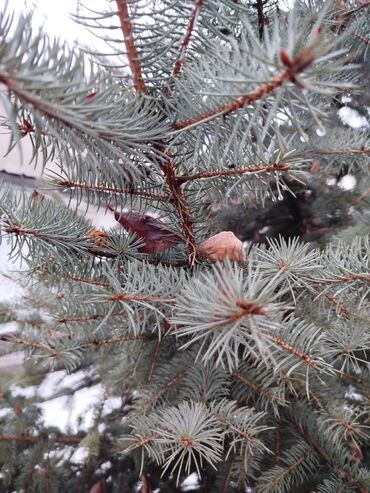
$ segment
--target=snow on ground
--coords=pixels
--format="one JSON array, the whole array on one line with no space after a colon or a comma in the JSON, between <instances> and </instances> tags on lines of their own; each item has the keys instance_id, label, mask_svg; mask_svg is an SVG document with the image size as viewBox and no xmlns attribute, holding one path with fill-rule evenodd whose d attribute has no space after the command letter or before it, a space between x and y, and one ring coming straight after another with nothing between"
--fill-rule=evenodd
<instances>
[{"instance_id":1,"label":"snow on ground","mask_svg":"<svg viewBox=\"0 0 370 493\"><path fill-rule=\"evenodd\" d=\"M43 417L46 426L57 426L62 432L74 434L80 431L88 431L94 424L94 417L96 408L104 402L103 407L102 414L106 415L122 406L122 400L117 397L106 396L104 387L100 384L98 384L76 390L72 395L61 395L65 389L77 388L79 383L87 376L91 376L91 372L79 371L72 374L68 374L64 371L57 371L48 374L40 386L30 386L25 388L14 385L11 388L13 394L31 398L36 397L45 401L38 404L43 413Z\"/></svg>"}]
</instances>

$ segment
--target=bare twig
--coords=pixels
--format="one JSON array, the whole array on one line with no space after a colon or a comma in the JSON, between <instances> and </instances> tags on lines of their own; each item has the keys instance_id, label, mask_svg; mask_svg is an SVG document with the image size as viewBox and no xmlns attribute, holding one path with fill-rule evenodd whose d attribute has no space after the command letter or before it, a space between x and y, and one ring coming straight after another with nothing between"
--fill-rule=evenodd
<instances>
[{"instance_id":1,"label":"bare twig","mask_svg":"<svg viewBox=\"0 0 370 493\"><path fill-rule=\"evenodd\" d=\"M134 42L132 25L129 16L128 8L126 0L116 0L118 10L118 14L126 48L126 52L130 68L133 76L134 84L136 91L143 94L147 94L147 89L143 79L137 48Z\"/></svg>"},{"instance_id":2,"label":"bare twig","mask_svg":"<svg viewBox=\"0 0 370 493\"><path fill-rule=\"evenodd\" d=\"M191 15L189 21L186 33L182 43L180 47L179 54L174 65L173 74L174 78L178 76L183 65L185 61L186 54L193 32L195 24L201 8L203 6L204 0L195 0L193 10Z\"/></svg>"},{"instance_id":3,"label":"bare twig","mask_svg":"<svg viewBox=\"0 0 370 493\"><path fill-rule=\"evenodd\" d=\"M255 174L264 172L268 173L276 171L289 171L289 165L285 163L273 163L273 164L264 166L248 167L244 167L225 170L218 170L207 172L202 172L192 175L186 175L182 176L177 179L180 184L196 180L214 178L226 176L230 176L241 175L250 173Z\"/></svg>"}]
</instances>

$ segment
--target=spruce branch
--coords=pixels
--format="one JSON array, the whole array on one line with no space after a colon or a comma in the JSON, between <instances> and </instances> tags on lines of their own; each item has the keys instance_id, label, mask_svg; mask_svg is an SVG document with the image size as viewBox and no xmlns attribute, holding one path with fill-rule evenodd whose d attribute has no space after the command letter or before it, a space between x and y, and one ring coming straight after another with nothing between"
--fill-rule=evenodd
<instances>
[{"instance_id":1,"label":"spruce branch","mask_svg":"<svg viewBox=\"0 0 370 493\"><path fill-rule=\"evenodd\" d=\"M133 76L135 89L138 93L147 94L147 88L144 82L142 74L139 55L135 43L132 26L129 14L128 4L127 0L115 0L118 11L117 13L119 18L126 48L126 53Z\"/></svg>"},{"instance_id":2,"label":"spruce branch","mask_svg":"<svg viewBox=\"0 0 370 493\"><path fill-rule=\"evenodd\" d=\"M303 446L300 447L299 453L297 450L291 451L291 457L283 458L281 459L289 463L286 467L280 465L268 470L268 471L263 474L263 480L261 477L257 483L256 492L263 493L279 491L293 487L305 478L309 473L314 471L318 467L319 463L318 459L312 447ZM294 456L294 462L290 461Z\"/></svg>"},{"instance_id":3,"label":"spruce branch","mask_svg":"<svg viewBox=\"0 0 370 493\"><path fill-rule=\"evenodd\" d=\"M42 443L46 438L42 436L20 435L0 435L0 441L15 442L26 442L35 444ZM80 443L84 438L84 436L54 436L49 438L49 440L58 444L67 445L76 445Z\"/></svg>"},{"instance_id":4,"label":"spruce branch","mask_svg":"<svg viewBox=\"0 0 370 493\"><path fill-rule=\"evenodd\" d=\"M169 201L169 199L166 195L148 191L138 189L134 190L127 188L119 188L112 186L108 186L96 184L96 185L84 183L79 182L65 179L54 179L53 183L60 187L64 189L72 189L70 190L79 189L85 192L90 195L97 193L103 193L107 195L107 197L120 195L124 197L127 195L131 195L161 201Z\"/></svg>"},{"instance_id":5,"label":"spruce branch","mask_svg":"<svg viewBox=\"0 0 370 493\"><path fill-rule=\"evenodd\" d=\"M243 383L248 387L252 389L252 391L263 396L268 401L274 405L286 405L286 402L280 398L280 397L269 392L267 389L263 388L259 385L245 377L241 372L233 371L231 375L236 379Z\"/></svg>"},{"instance_id":6,"label":"spruce branch","mask_svg":"<svg viewBox=\"0 0 370 493\"><path fill-rule=\"evenodd\" d=\"M160 166L165 176L167 184L170 190L172 203L180 219L180 226L183 233L187 248L188 256L188 261L191 266L195 265L197 255L195 234L193 228L193 222L190 211L190 208L185 196L184 192L180 185L172 159L167 150L167 160Z\"/></svg>"},{"instance_id":7,"label":"spruce branch","mask_svg":"<svg viewBox=\"0 0 370 493\"><path fill-rule=\"evenodd\" d=\"M236 168L225 170L218 170L207 172L202 172L192 175L188 175L178 176L177 181L181 184L196 180L208 179L213 178L233 176L237 176L247 174L271 173L276 171L281 172L289 171L291 169L289 163L283 163L279 162L264 166L248 167Z\"/></svg>"},{"instance_id":8,"label":"spruce branch","mask_svg":"<svg viewBox=\"0 0 370 493\"><path fill-rule=\"evenodd\" d=\"M189 19L189 20L185 35L179 50L179 53L174 65L172 75L174 77L178 77L180 73L181 69L185 62L186 55L187 49L191 39L197 18L199 15L200 10L203 6L205 0L193 0L194 2L193 10Z\"/></svg>"},{"instance_id":9,"label":"spruce branch","mask_svg":"<svg viewBox=\"0 0 370 493\"><path fill-rule=\"evenodd\" d=\"M360 154L370 154L370 148L363 147L359 149L358 148L348 149L342 149L324 150L320 150L314 151L315 153L316 151L318 155L326 156L324 155L348 155L355 154L353 155Z\"/></svg>"},{"instance_id":10,"label":"spruce branch","mask_svg":"<svg viewBox=\"0 0 370 493\"><path fill-rule=\"evenodd\" d=\"M366 493L369 483L370 485L368 472L365 468L364 471L357 467L353 468L347 459L346 455L344 459L338 452L338 448L329 449L327 441L319 434L312 429L312 424L306 419L304 423L300 423L295 420L293 416L286 412L286 418L292 425L297 434L303 438L307 445L311 447L321 458L325 463L329 464L330 468L340 479L340 485L348 483L358 489L359 493Z\"/></svg>"},{"instance_id":11,"label":"spruce branch","mask_svg":"<svg viewBox=\"0 0 370 493\"><path fill-rule=\"evenodd\" d=\"M363 9L370 7L370 1L368 0L361 3L357 6L351 9L346 11L342 14L343 16L343 17L347 18L358 12Z\"/></svg>"},{"instance_id":12,"label":"spruce branch","mask_svg":"<svg viewBox=\"0 0 370 493\"><path fill-rule=\"evenodd\" d=\"M25 20L13 24L9 16L0 19L0 83L8 116L2 122L11 136L9 148L22 138L34 140L34 152L44 151L43 163L58 155L59 170L50 179L51 187L63 188L72 200L66 208L35 192L30 198L4 190L0 197L1 231L12 238L13 254L25 259L30 269L19 282L27 291L14 310L4 306L3 320L17 321L17 330L0 337L9 347L24 349L28 383L56 369L85 375L92 370L94 377L56 394L68 396L85 385L103 385L106 391L95 413L93 425L76 445L90 448L89 461L72 468L78 475L69 475L71 462L52 455L63 444L52 439L64 435L45 428L39 406L46 398L22 399L10 388L0 399L3 437L33 437L28 440L1 440L0 455L6 466L0 489L39 489L45 486L33 468L46 464L50 493L61 489L94 491L100 488L180 491L185 476L197 472L200 490L285 493L298 490L336 493L341 489L362 493L370 489L367 456L369 401L369 224L367 211L369 128L351 129L341 123L342 107L367 96L360 78L365 70L351 62L366 61L367 1L347 7L337 2L298 2L286 16L270 0L251 3L228 0L156 1L114 0L79 21L98 28L114 54L88 54L103 63L87 62L87 56L33 33ZM75 203L112 211L123 229L99 230L70 210ZM238 246L244 238L253 242L246 262L240 254L233 263L222 256L225 238L232 236ZM338 190L344 174L354 175L358 183L353 193ZM170 233L175 242L160 251L153 242ZM110 396L118 398L120 408L108 412ZM139 229L147 235L145 249L138 238ZM100 424L110 442L101 441ZM352 241L355 226L362 237Z\"/></svg>"},{"instance_id":13,"label":"spruce branch","mask_svg":"<svg viewBox=\"0 0 370 493\"><path fill-rule=\"evenodd\" d=\"M370 39L358 33L353 33L353 36L358 39L364 43L368 46L370 46Z\"/></svg>"},{"instance_id":14,"label":"spruce branch","mask_svg":"<svg viewBox=\"0 0 370 493\"><path fill-rule=\"evenodd\" d=\"M257 88L248 95L243 96L218 108L200 115L194 118L182 121L174 124L175 130L183 130L191 127L197 124L208 121L220 116L225 116L228 114L252 104L264 98L270 93L275 91L289 81L296 83L296 77L314 62L316 55L313 47L308 47L298 55L292 59L287 55L286 51L281 51L280 57L283 64L287 67L282 73L274 78L270 81L265 83Z\"/></svg>"},{"instance_id":15,"label":"spruce branch","mask_svg":"<svg viewBox=\"0 0 370 493\"><path fill-rule=\"evenodd\" d=\"M193 465L199 474L204 461L214 467L216 463L220 461L221 457L222 447L221 443L222 437L220 426L213 414L208 410L204 404L191 402L182 402L177 408L173 407L168 409L158 420L157 424L154 430L160 436L159 441L164 447L162 454L164 455L164 472L169 468L173 471L178 469L177 481L178 483L182 471L189 474Z\"/></svg>"}]
</instances>

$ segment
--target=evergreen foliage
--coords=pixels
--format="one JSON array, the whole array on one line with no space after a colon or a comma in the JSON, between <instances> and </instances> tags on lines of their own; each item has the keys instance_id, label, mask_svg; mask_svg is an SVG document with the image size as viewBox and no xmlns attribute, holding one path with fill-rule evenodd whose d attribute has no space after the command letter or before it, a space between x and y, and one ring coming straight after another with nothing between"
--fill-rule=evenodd
<instances>
[{"instance_id":1,"label":"evergreen foliage","mask_svg":"<svg viewBox=\"0 0 370 493\"><path fill-rule=\"evenodd\" d=\"M20 193L3 183L0 196L1 238L11 238L12 256L22 259L24 269L18 279L25 294L16 306L2 306L1 322L17 321L17 331L0 337L25 355L24 373L18 377L18 385L36 388L51 371L63 370L83 376L79 384L56 393L72 395L80 388L103 384L106 398L119 397L121 406L108 412L103 401L95 410L92 428L70 433L44 423L38 394L31 398L14 391L10 381L0 394L0 490L7 493L72 492L102 493L182 491L182 483L192 472L198 475L197 491L275 493L364 493L370 491L370 357L369 300L370 256L369 183L370 124L356 130L341 122L337 111L351 102L364 113L368 103L370 2L298 0L287 13L275 0L101 0L101 13L82 9L76 21L98 33L107 42L107 53L85 53L32 30L30 16L14 17L9 3L0 13L0 97L6 109L2 125L10 132L10 150L22 139L32 139L35 160L58 160L58 173L47 173L48 186L70 196L68 207L38 192ZM82 204L120 213L135 210L130 226L97 231L76 209ZM226 245L218 262L201 244L218 233L231 230L244 242L247 256L231 257ZM339 187L344 174L356 177L356 187L348 192ZM180 238L163 250L152 243L154 233L165 241ZM74 453L83 446L88 452L86 460L76 461Z\"/></svg>"}]
</instances>

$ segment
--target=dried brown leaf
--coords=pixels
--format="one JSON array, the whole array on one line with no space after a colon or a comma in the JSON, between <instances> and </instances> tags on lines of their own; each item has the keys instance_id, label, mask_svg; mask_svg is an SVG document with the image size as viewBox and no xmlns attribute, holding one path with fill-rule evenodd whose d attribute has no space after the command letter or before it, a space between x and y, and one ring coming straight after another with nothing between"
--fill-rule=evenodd
<instances>
[{"instance_id":1,"label":"dried brown leaf","mask_svg":"<svg viewBox=\"0 0 370 493\"><path fill-rule=\"evenodd\" d=\"M211 260L222 260L226 258L231 260L242 261L242 262L246 261L246 254L241 241L237 238L233 232L229 231L223 231L207 239L200 245L199 250L200 255Z\"/></svg>"}]
</instances>

